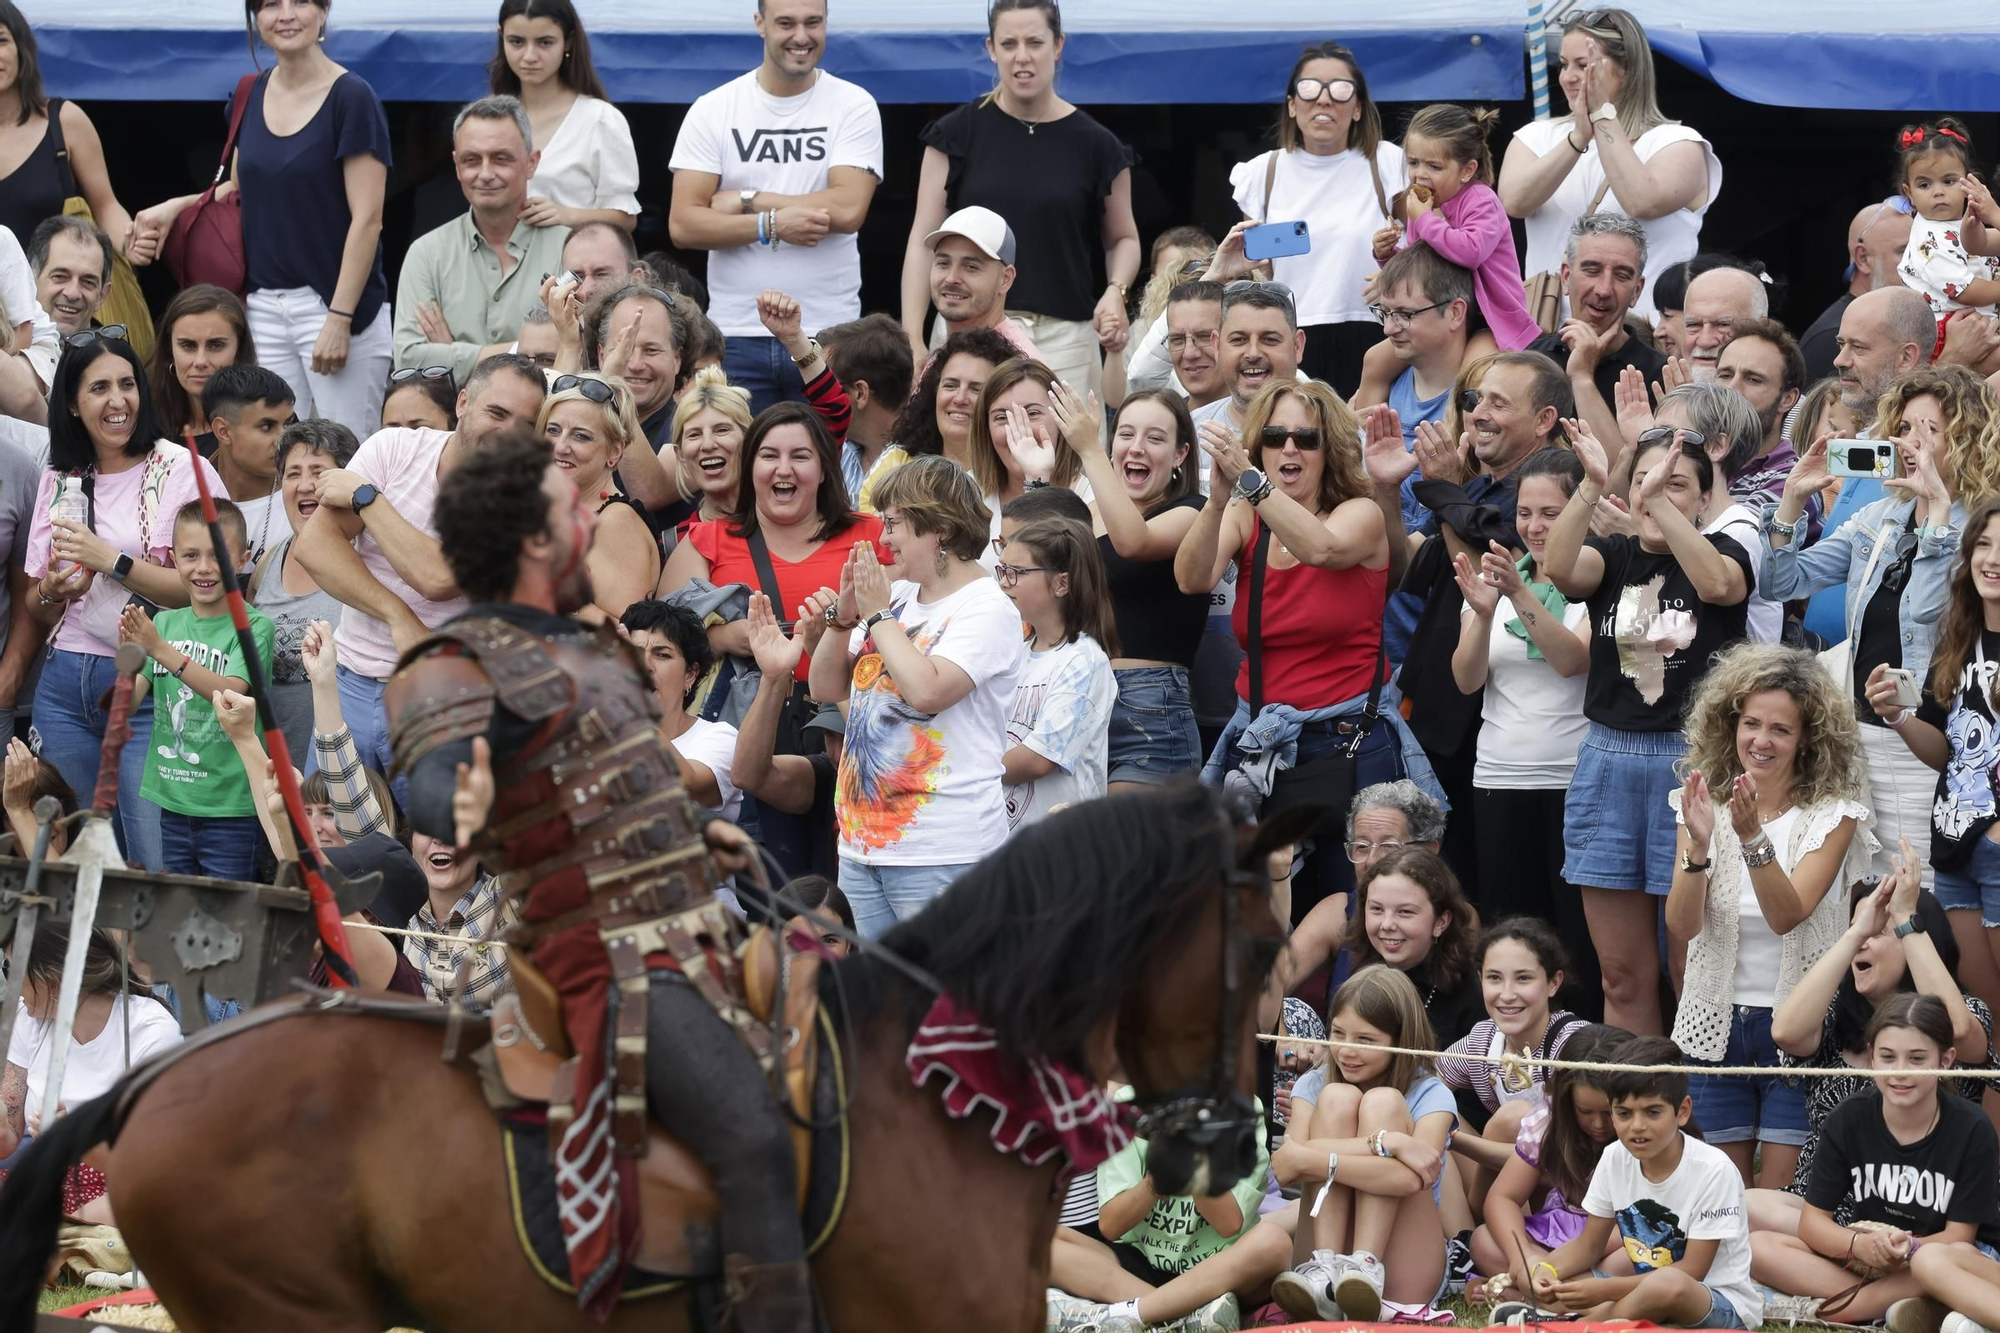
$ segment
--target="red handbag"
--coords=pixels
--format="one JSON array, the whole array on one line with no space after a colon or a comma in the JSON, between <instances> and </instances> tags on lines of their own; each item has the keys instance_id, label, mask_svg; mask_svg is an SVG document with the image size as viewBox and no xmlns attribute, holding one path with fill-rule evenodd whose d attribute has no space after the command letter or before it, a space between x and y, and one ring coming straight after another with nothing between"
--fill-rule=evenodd
<instances>
[{"instance_id":1,"label":"red handbag","mask_svg":"<svg viewBox=\"0 0 2000 1333\"><path fill-rule=\"evenodd\" d=\"M262 75L254 71L240 79L233 97L229 130L215 178L201 196L178 215L163 246L162 256L182 288L205 283L221 287L242 298L247 292L247 270L241 220L240 189L218 200L216 193L228 172L252 85Z\"/></svg>"}]
</instances>

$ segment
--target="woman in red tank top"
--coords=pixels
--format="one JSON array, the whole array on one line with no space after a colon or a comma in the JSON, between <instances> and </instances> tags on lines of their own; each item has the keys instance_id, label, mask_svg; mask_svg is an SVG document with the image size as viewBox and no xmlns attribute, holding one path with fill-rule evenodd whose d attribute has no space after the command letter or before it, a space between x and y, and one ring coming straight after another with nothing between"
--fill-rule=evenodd
<instances>
[{"instance_id":1,"label":"woman in red tank top","mask_svg":"<svg viewBox=\"0 0 2000 1333\"><path fill-rule=\"evenodd\" d=\"M1262 544L1261 628L1255 648L1262 680L1254 680L1249 657L1237 677L1238 708L1211 763L1227 772L1244 762L1236 738L1275 706L1309 715L1297 731L1297 766L1355 745L1355 788L1405 776L1399 740L1386 721L1365 719L1362 710L1380 668L1381 632L1389 563L1388 539L1362 463L1359 419L1331 389L1319 382L1286 380L1269 384L1246 409L1241 440L1221 422L1203 423L1201 445L1211 460L1211 496L1175 556L1175 576L1183 591L1213 588L1232 561L1240 567L1233 627L1247 654L1252 651L1249 604ZM1352 868L1336 847L1322 847L1295 880L1294 919L1323 897L1352 889Z\"/></svg>"}]
</instances>

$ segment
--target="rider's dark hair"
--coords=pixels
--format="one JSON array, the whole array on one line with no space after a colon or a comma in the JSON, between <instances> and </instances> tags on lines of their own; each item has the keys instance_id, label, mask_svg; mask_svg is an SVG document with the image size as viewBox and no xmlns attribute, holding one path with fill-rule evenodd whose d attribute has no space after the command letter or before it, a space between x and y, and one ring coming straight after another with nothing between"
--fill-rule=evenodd
<instances>
[{"instance_id":1,"label":"rider's dark hair","mask_svg":"<svg viewBox=\"0 0 2000 1333\"><path fill-rule=\"evenodd\" d=\"M521 542L547 529L550 500L542 485L552 458L548 442L525 423L517 423L499 432L457 464L439 485L433 518L444 557L461 591L474 602L508 601L517 580Z\"/></svg>"}]
</instances>

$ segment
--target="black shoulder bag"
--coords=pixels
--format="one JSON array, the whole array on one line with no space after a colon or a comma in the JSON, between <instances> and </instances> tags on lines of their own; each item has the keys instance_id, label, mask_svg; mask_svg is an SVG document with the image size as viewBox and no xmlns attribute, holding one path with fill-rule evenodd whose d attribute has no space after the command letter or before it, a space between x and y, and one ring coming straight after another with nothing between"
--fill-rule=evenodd
<instances>
[{"instance_id":1,"label":"black shoulder bag","mask_svg":"<svg viewBox=\"0 0 2000 1333\"><path fill-rule=\"evenodd\" d=\"M1380 697L1387 678L1385 650L1378 646L1370 693L1347 744L1329 754L1278 772L1260 810L1260 820L1267 823L1293 810L1318 811L1318 816L1302 836L1313 838L1325 856L1344 841L1346 815L1355 793L1356 756L1362 743L1380 717ZM1262 669L1262 601L1271 529L1259 519L1247 595L1247 642L1249 704L1253 721L1265 703ZM1314 876L1315 884L1294 883L1293 918L1297 922L1324 895L1325 876Z\"/></svg>"},{"instance_id":2,"label":"black shoulder bag","mask_svg":"<svg viewBox=\"0 0 2000 1333\"><path fill-rule=\"evenodd\" d=\"M836 874L831 806L796 816L749 797L746 804L754 806L762 843L790 877L811 873ZM818 712L805 684L794 679L780 714L772 753L778 755L806 755L807 725ZM766 542L759 531L746 538L761 586L780 621L786 620L786 609ZM763 920L763 911L744 900L753 921Z\"/></svg>"},{"instance_id":3,"label":"black shoulder bag","mask_svg":"<svg viewBox=\"0 0 2000 1333\"><path fill-rule=\"evenodd\" d=\"M780 716L774 754L801 754L805 726L817 711L804 684L795 680ZM746 541L758 574L759 582L779 621L788 622L787 611L767 546L761 532L753 532Z\"/></svg>"}]
</instances>

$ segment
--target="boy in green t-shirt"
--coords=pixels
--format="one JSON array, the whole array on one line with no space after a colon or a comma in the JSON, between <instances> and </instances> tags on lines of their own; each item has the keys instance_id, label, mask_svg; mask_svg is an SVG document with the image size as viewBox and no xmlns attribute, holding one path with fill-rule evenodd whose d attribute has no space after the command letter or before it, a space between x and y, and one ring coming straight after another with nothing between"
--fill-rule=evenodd
<instances>
[{"instance_id":1,"label":"boy in green t-shirt","mask_svg":"<svg viewBox=\"0 0 2000 1333\"><path fill-rule=\"evenodd\" d=\"M134 708L151 692L156 697L149 760L139 795L160 807L164 870L240 881L254 879L263 838L244 767L216 718L211 701L217 690L247 691L249 674L228 608L218 558L198 502L190 502L175 516L173 561L191 601L189 607L163 610L150 619L137 604L127 605L120 618L119 639L142 645L151 659L134 684ZM231 552L241 554L247 538L245 519L234 503L219 498L215 503ZM268 677L274 649L274 622L253 607L248 610L255 648Z\"/></svg>"}]
</instances>

